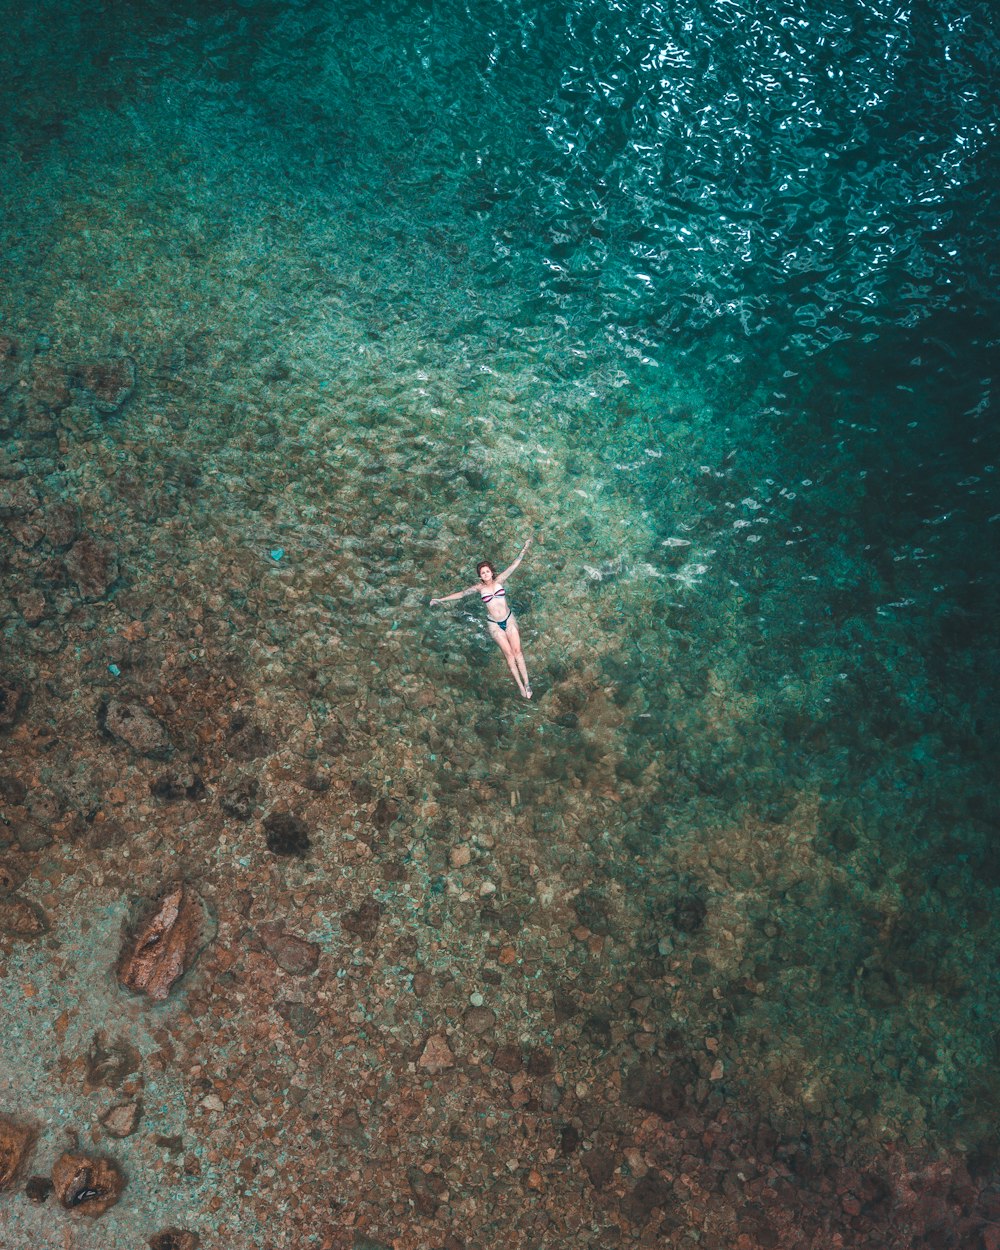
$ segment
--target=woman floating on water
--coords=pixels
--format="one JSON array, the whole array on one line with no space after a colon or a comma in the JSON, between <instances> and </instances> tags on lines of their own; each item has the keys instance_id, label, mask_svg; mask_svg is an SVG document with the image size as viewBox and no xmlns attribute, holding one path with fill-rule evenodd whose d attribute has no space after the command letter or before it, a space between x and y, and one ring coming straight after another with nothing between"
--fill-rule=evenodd
<instances>
[{"instance_id":1,"label":"woman floating on water","mask_svg":"<svg viewBox=\"0 0 1000 1250\"><path fill-rule=\"evenodd\" d=\"M522 651L516 619L506 598L504 583L520 564L532 541L530 537L512 564L498 574L488 560L480 561L477 567L479 582L465 590L429 600L432 607L479 591L486 608L489 632L502 650L508 666L522 696L529 699L533 696Z\"/></svg>"}]
</instances>

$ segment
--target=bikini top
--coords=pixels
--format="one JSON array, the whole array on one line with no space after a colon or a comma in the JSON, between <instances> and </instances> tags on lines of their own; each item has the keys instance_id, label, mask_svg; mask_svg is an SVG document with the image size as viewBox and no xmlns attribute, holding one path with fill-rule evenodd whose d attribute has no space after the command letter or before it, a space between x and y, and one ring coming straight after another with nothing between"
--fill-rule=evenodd
<instances>
[{"instance_id":1,"label":"bikini top","mask_svg":"<svg viewBox=\"0 0 1000 1250\"><path fill-rule=\"evenodd\" d=\"M488 603L497 598L505 598L505 590L503 586L500 586L495 592L489 593L481 592L481 597L484 603Z\"/></svg>"}]
</instances>

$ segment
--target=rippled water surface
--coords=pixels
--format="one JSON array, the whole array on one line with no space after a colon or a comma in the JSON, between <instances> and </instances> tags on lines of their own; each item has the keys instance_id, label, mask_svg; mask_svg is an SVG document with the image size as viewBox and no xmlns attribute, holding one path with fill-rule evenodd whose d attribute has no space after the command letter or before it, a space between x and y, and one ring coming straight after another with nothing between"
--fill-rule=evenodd
<instances>
[{"instance_id":1,"label":"rippled water surface","mask_svg":"<svg viewBox=\"0 0 1000 1250\"><path fill-rule=\"evenodd\" d=\"M997 1163L997 889L997 454L993 398L1000 288L995 14L987 3L492 3L247 3L5 6L0 67L0 333L15 341L2 418L4 481L32 483L40 512L5 514L3 671L33 693L2 763L30 784L16 820L112 819L165 829L134 871L78 834L10 853L66 912L46 948L14 946L11 969L36 981L53 1016L63 1004L71 938L91 906L120 921L111 889L201 873L235 950L242 930L225 891L242 886L265 912L298 889L303 928L338 959L338 874L375 898L413 947L381 955L403 977L416 957L468 990L490 953L489 883L530 930L579 933L539 958L528 998L495 994L502 1027L571 1055L588 1082L641 1054L631 1000L655 1037L723 1038L727 1089L778 1116L814 1117L828 1140L899 1141ZM239 708L274 737L254 810L306 810L323 849L288 882L261 861L255 825L222 825L215 799L235 777L220 742ZM207 788L204 807L141 808L160 767L90 740L97 703L122 691L156 702ZM510 585L536 698L521 702L470 601L430 611L428 598L467 586L480 556L507 563L530 533L537 542ZM105 598L81 597L42 534L45 508L68 499L116 554L121 577ZM120 413L89 408L74 379L81 360L127 355L137 363L137 387ZM359 971L363 1019L410 1044L451 1010L445 998L413 1020L408 987L371 1001ZM389 812L374 858L350 869L333 843ZM569 983L604 1027L575 1033L545 1013ZM24 1054L23 1099L44 1107L48 1059ZM336 804L300 783L304 760L342 783ZM171 1027L203 1066L214 1049L188 1017ZM194 1095L163 1077L164 1134ZM64 404L32 382L47 367L71 379ZM448 855L467 839L478 849L464 876ZM207 1192L226 1183L204 1162Z\"/></svg>"}]
</instances>

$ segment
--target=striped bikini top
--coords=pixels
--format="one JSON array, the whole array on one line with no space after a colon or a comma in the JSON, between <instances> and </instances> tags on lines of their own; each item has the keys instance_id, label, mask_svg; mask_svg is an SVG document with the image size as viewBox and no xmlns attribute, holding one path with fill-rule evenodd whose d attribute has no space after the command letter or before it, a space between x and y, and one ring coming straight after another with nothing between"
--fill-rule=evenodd
<instances>
[{"instance_id":1,"label":"striped bikini top","mask_svg":"<svg viewBox=\"0 0 1000 1250\"><path fill-rule=\"evenodd\" d=\"M497 598L505 598L505 590L503 586L499 586L494 593L481 592L481 597L484 603L488 603Z\"/></svg>"}]
</instances>

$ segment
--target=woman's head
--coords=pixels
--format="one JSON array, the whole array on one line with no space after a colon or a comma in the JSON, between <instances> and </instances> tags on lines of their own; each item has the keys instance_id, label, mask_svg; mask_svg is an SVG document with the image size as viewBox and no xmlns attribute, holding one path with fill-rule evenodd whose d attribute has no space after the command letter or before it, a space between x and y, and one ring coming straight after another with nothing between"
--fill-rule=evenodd
<instances>
[{"instance_id":1,"label":"woman's head","mask_svg":"<svg viewBox=\"0 0 1000 1250\"><path fill-rule=\"evenodd\" d=\"M492 580L496 575L495 569L488 560L482 560L477 565L477 575L481 581L486 580L484 577L484 569L488 572L489 579Z\"/></svg>"}]
</instances>

